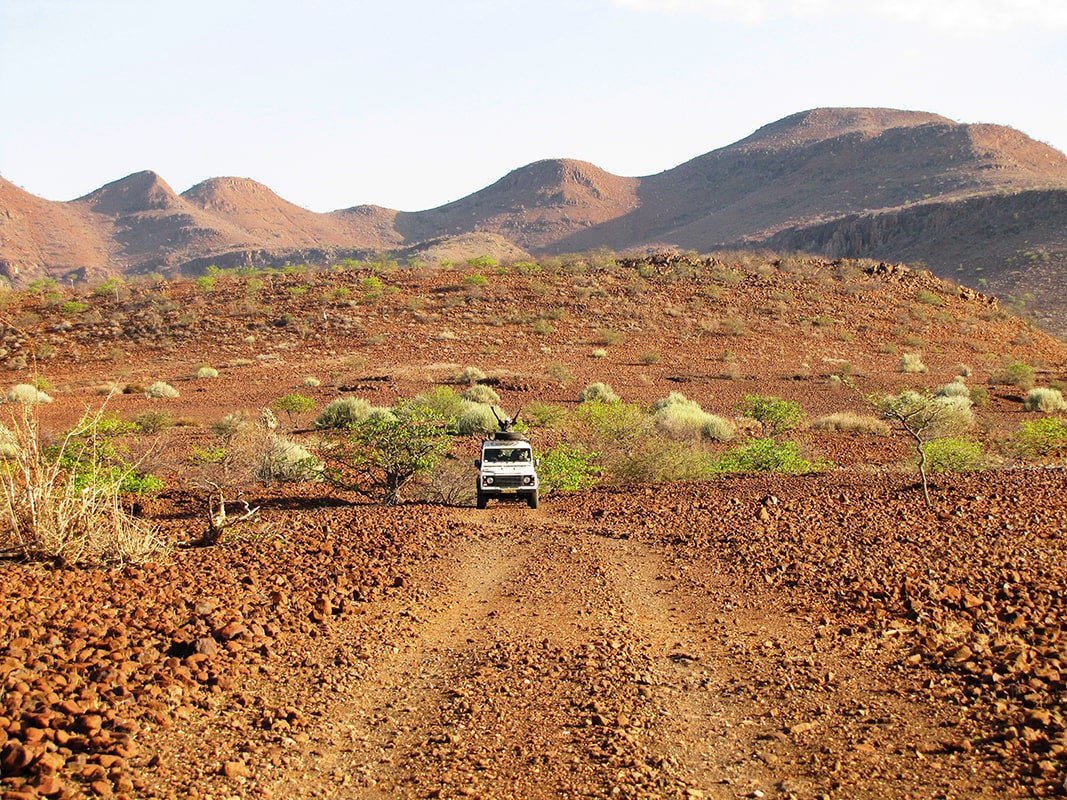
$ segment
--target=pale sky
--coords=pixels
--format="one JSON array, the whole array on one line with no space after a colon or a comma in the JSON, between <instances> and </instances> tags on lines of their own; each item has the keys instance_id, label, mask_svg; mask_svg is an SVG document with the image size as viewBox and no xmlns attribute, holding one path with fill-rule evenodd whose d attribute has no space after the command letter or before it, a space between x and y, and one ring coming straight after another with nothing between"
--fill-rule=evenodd
<instances>
[{"instance_id":1,"label":"pale sky","mask_svg":"<svg viewBox=\"0 0 1067 800\"><path fill-rule=\"evenodd\" d=\"M1067 0L299 0L0 0L0 175L31 193L52 200L70 200L139 170L155 170L179 193L209 177L236 176L259 180L287 200L318 212L371 203L408 211L433 208L485 187L514 169L544 158L577 158L622 176L649 176L741 139L763 125L805 109L830 106L890 107L938 113L956 121L1007 124L1064 152L1067 143Z\"/></svg>"}]
</instances>

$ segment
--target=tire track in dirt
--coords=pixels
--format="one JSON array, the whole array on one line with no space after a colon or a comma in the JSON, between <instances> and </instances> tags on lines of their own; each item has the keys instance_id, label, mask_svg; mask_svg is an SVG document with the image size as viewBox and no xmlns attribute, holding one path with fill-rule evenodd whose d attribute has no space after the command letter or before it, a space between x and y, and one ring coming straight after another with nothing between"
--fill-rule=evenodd
<instances>
[{"instance_id":1,"label":"tire track in dirt","mask_svg":"<svg viewBox=\"0 0 1067 800\"><path fill-rule=\"evenodd\" d=\"M405 600L379 603L375 612L383 640L358 675L338 682L338 696L285 771L260 785L264 797L478 797L482 798L631 797L835 797L843 787L854 797L882 796L883 769L892 768L903 795L928 796L931 786L976 788L945 758L933 765L918 743L893 741L897 719L880 711L890 700L880 693L878 663L833 641L821 619L774 591L750 592L732 584L718 564L681 560L669 545L633 539L624 522L613 527L584 527L544 511L509 508L490 515L453 510L458 535L452 552L421 565Z\"/></svg>"}]
</instances>

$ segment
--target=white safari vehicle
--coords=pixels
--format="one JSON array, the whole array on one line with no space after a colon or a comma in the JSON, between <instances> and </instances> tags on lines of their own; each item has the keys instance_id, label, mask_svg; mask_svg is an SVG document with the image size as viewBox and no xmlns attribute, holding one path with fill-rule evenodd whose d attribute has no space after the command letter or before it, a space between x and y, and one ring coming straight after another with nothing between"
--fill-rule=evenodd
<instances>
[{"instance_id":1,"label":"white safari vehicle","mask_svg":"<svg viewBox=\"0 0 1067 800\"><path fill-rule=\"evenodd\" d=\"M512 431L502 431L488 436L481 444L481 458L475 462L478 469L476 492L476 504L479 509L485 509L489 499L508 500L525 500L530 508L537 508L539 503L539 485L531 444L524 434Z\"/></svg>"}]
</instances>

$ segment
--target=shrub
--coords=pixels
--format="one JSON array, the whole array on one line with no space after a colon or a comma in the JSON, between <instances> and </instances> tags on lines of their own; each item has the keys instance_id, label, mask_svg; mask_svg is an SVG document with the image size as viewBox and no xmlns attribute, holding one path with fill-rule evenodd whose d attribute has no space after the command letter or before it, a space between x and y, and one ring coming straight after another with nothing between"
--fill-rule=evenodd
<instances>
[{"instance_id":1,"label":"shrub","mask_svg":"<svg viewBox=\"0 0 1067 800\"><path fill-rule=\"evenodd\" d=\"M645 366L651 366L660 362L661 357L658 351L645 351L640 357L640 363Z\"/></svg>"},{"instance_id":2,"label":"shrub","mask_svg":"<svg viewBox=\"0 0 1067 800\"><path fill-rule=\"evenodd\" d=\"M927 507L932 509L927 476L927 452L923 445L929 442L959 434L973 426L974 418L969 397L957 397L936 396L909 390L898 395L872 399L885 418L894 420L899 423L915 444L924 497Z\"/></svg>"},{"instance_id":3,"label":"shrub","mask_svg":"<svg viewBox=\"0 0 1067 800\"><path fill-rule=\"evenodd\" d=\"M225 442L230 441L239 436L244 432L255 426L247 411L238 411L226 415L211 425L212 431L215 436Z\"/></svg>"},{"instance_id":4,"label":"shrub","mask_svg":"<svg viewBox=\"0 0 1067 800\"><path fill-rule=\"evenodd\" d=\"M13 432L5 426L0 425L0 459L6 459L15 457L19 452L18 443Z\"/></svg>"},{"instance_id":5,"label":"shrub","mask_svg":"<svg viewBox=\"0 0 1067 800\"><path fill-rule=\"evenodd\" d=\"M476 367L469 366L454 375L453 380L456 383L473 385L483 380L487 377L483 371Z\"/></svg>"},{"instance_id":6,"label":"shrub","mask_svg":"<svg viewBox=\"0 0 1067 800\"><path fill-rule=\"evenodd\" d=\"M135 468L117 458L105 430L114 428L115 420L100 413L87 416L57 444L47 447L42 444L38 418L27 410L8 432L10 456L5 469L0 471L0 509L5 524L0 533L0 551L44 559L61 558L72 563L115 564L146 561L165 553L165 543L155 530L133 516L122 501L123 486L146 492L158 488L158 479L137 472Z\"/></svg>"},{"instance_id":7,"label":"shrub","mask_svg":"<svg viewBox=\"0 0 1067 800\"><path fill-rule=\"evenodd\" d=\"M883 420L870 415L863 415L852 412L838 412L818 418L812 422L813 429L822 430L861 433L879 436L888 436L890 432L889 425Z\"/></svg>"},{"instance_id":8,"label":"shrub","mask_svg":"<svg viewBox=\"0 0 1067 800\"><path fill-rule=\"evenodd\" d=\"M314 400L298 393L291 393L276 399L272 404L271 409L275 411L280 411L286 413L290 421L290 425L295 426L296 420L298 415L309 411L314 408L315 404Z\"/></svg>"},{"instance_id":9,"label":"shrub","mask_svg":"<svg viewBox=\"0 0 1067 800\"><path fill-rule=\"evenodd\" d=\"M1009 361L990 376L990 383L1014 386L1024 391L1033 388L1034 380L1034 370L1029 364L1017 361L1013 362Z\"/></svg>"},{"instance_id":10,"label":"shrub","mask_svg":"<svg viewBox=\"0 0 1067 800\"><path fill-rule=\"evenodd\" d=\"M399 502L401 492L412 479L431 473L450 445L441 420L430 410L415 403L401 403L389 414L372 415L354 427L349 436L329 449L330 467L323 473L333 485L369 496L378 496L386 506Z\"/></svg>"},{"instance_id":11,"label":"shrub","mask_svg":"<svg viewBox=\"0 0 1067 800\"><path fill-rule=\"evenodd\" d=\"M149 434L157 433L173 426L174 422L169 413L165 411L146 411L134 416L133 423L142 433Z\"/></svg>"},{"instance_id":12,"label":"shrub","mask_svg":"<svg viewBox=\"0 0 1067 800\"><path fill-rule=\"evenodd\" d=\"M654 429L653 419L636 405L619 402L617 399L610 402L595 400L582 402L574 411L574 420L584 438L593 443L590 449L603 451L614 448L626 449L640 439L652 436Z\"/></svg>"},{"instance_id":13,"label":"shrub","mask_svg":"<svg viewBox=\"0 0 1067 800\"><path fill-rule=\"evenodd\" d=\"M539 483L543 492L560 491L573 491L591 487L597 482L598 472L593 463L598 454L587 451L578 445L570 443L561 443L541 453L538 469Z\"/></svg>"},{"instance_id":14,"label":"shrub","mask_svg":"<svg viewBox=\"0 0 1067 800\"><path fill-rule=\"evenodd\" d=\"M455 427L457 434L465 435L485 434L499 430L499 423L497 419L497 414L502 418L506 416L504 412L487 404L465 401L464 409L456 420Z\"/></svg>"},{"instance_id":15,"label":"shrub","mask_svg":"<svg viewBox=\"0 0 1067 800\"><path fill-rule=\"evenodd\" d=\"M1029 390L1024 403L1025 411L1038 411L1049 413L1067 411L1067 402L1065 402L1061 390L1045 387L1036 387Z\"/></svg>"},{"instance_id":16,"label":"shrub","mask_svg":"<svg viewBox=\"0 0 1067 800\"><path fill-rule=\"evenodd\" d=\"M321 381L314 377L309 376L303 380L302 385L309 388L315 388L321 386Z\"/></svg>"},{"instance_id":17,"label":"shrub","mask_svg":"<svg viewBox=\"0 0 1067 800\"><path fill-rule=\"evenodd\" d=\"M804 415L800 405L793 401L788 401L775 397L752 394L744 397L739 407L742 416L756 420L762 427L764 436L772 436L781 434L799 427L803 421Z\"/></svg>"},{"instance_id":18,"label":"shrub","mask_svg":"<svg viewBox=\"0 0 1067 800\"><path fill-rule=\"evenodd\" d=\"M612 453L610 458L602 458L605 479L617 483L648 483L706 479L713 471L712 461L706 453L685 443L659 437L653 436L636 441L629 449Z\"/></svg>"},{"instance_id":19,"label":"shrub","mask_svg":"<svg viewBox=\"0 0 1067 800\"><path fill-rule=\"evenodd\" d=\"M917 374L927 372L928 368L922 361L921 355L917 353L905 353L901 358L899 370L903 373Z\"/></svg>"},{"instance_id":20,"label":"shrub","mask_svg":"<svg viewBox=\"0 0 1067 800\"><path fill-rule=\"evenodd\" d=\"M587 386L579 394L579 402L584 403L615 403L619 402L620 398L609 385L601 382L597 382Z\"/></svg>"},{"instance_id":21,"label":"shrub","mask_svg":"<svg viewBox=\"0 0 1067 800\"><path fill-rule=\"evenodd\" d=\"M360 398L349 396L335 399L327 405L314 421L313 426L317 429L340 429L351 428L365 420L371 413L372 407L369 402Z\"/></svg>"},{"instance_id":22,"label":"shrub","mask_svg":"<svg viewBox=\"0 0 1067 800\"><path fill-rule=\"evenodd\" d=\"M322 472L322 464L304 448L293 441L277 436L271 436L254 467L254 477L265 482L300 482L319 479Z\"/></svg>"},{"instance_id":23,"label":"shrub","mask_svg":"<svg viewBox=\"0 0 1067 800\"><path fill-rule=\"evenodd\" d=\"M217 378L219 374L218 370L209 366L202 366L197 369L196 376L199 379L210 379Z\"/></svg>"},{"instance_id":24,"label":"shrub","mask_svg":"<svg viewBox=\"0 0 1067 800\"><path fill-rule=\"evenodd\" d=\"M596 348L591 353L591 357L599 359L607 356L607 351L602 348Z\"/></svg>"},{"instance_id":25,"label":"shrub","mask_svg":"<svg viewBox=\"0 0 1067 800\"><path fill-rule=\"evenodd\" d=\"M1040 457L1058 454L1067 454L1067 424L1064 420L1057 417L1048 416L1037 420L1022 423L1014 441L1016 449L1023 455L1029 457Z\"/></svg>"},{"instance_id":26,"label":"shrub","mask_svg":"<svg viewBox=\"0 0 1067 800\"><path fill-rule=\"evenodd\" d=\"M959 437L945 437L937 440L925 442L922 445L928 468L932 472L954 472L971 471L983 468L985 464L985 456L981 445L973 440Z\"/></svg>"},{"instance_id":27,"label":"shrub","mask_svg":"<svg viewBox=\"0 0 1067 800\"><path fill-rule=\"evenodd\" d=\"M465 409L464 402L454 389L448 386L436 386L420 394L415 397L415 402L431 410L445 420L454 421Z\"/></svg>"},{"instance_id":28,"label":"shrub","mask_svg":"<svg viewBox=\"0 0 1067 800\"><path fill-rule=\"evenodd\" d=\"M940 397L963 397L971 400L971 390L966 384L962 376L957 378L952 382L944 385L938 388L934 395Z\"/></svg>"},{"instance_id":29,"label":"shrub","mask_svg":"<svg viewBox=\"0 0 1067 800\"><path fill-rule=\"evenodd\" d=\"M12 404L32 405L53 403L53 398L33 385L29 384L17 384L7 391L5 396L6 402Z\"/></svg>"},{"instance_id":30,"label":"shrub","mask_svg":"<svg viewBox=\"0 0 1067 800\"><path fill-rule=\"evenodd\" d=\"M546 374L561 385L565 386L571 383L573 379L573 374L570 368L565 364L558 362L553 362L546 367Z\"/></svg>"},{"instance_id":31,"label":"shrub","mask_svg":"<svg viewBox=\"0 0 1067 800\"><path fill-rule=\"evenodd\" d=\"M803 458L798 444L792 441L779 442L772 438L760 438L748 440L723 454L713 465L714 471L727 473L738 472L776 472L790 474L805 474L817 471L824 464L811 462Z\"/></svg>"},{"instance_id":32,"label":"shrub","mask_svg":"<svg viewBox=\"0 0 1067 800\"><path fill-rule=\"evenodd\" d=\"M599 329L595 338L595 343L607 346L618 344L622 339L622 334L612 329L606 328Z\"/></svg>"},{"instance_id":33,"label":"shrub","mask_svg":"<svg viewBox=\"0 0 1067 800\"><path fill-rule=\"evenodd\" d=\"M173 387L162 381L156 381L149 386L145 391L146 398L151 399L171 399L179 397L179 392Z\"/></svg>"},{"instance_id":34,"label":"shrub","mask_svg":"<svg viewBox=\"0 0 1067 800\"><path fill-rule=\"evenodd\" d=\"M521 411L521 417L532 427L553 427L565 419L567 413L564 407L554 404L538 401L534 401L525 406Z\"/></svg>"},{"instance_id":35,"label":"shrub","mask_svg":"<svg viewBox=\"0 0 1067 800\"><path fill-rule=\"evenodd\" d=\"M464 400L475 403L488 404L494 404L499 403L500 398L497 392L490 387L482 384L474 384L464 391L460 396Z\"/></svg>"},{"instance_id":36,"label":"shrub","mask_svg":"<svg viewBox=\"0 0 1067 800\"><path fill-rule=\"evenodd\" d=\"M704 411L699 404L679 393L673 391L668 397L655 402L652 407L655 414L656 427L666 435L678 438L705 438L720 441L729 441L734 437L736 430L729 421Z\"/></svg>"}]
</instances>

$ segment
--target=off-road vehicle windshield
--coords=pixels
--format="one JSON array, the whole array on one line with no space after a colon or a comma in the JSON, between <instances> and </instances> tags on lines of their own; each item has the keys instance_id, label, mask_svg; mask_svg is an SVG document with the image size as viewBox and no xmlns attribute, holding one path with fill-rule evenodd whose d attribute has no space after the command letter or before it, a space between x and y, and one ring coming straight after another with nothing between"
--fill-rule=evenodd
<instances>
[{"instance_id":1,"label":"off-road vehicle windshield","mask_svg":"<svg viewBox=\"0 0 1067 800\"><path fill-rule=\"evenodd\" d=\"M484 452L484 460L488 463L524 463L531 461L531 451L527 448L487 448Z\"/></svg>"}]
</instances>

